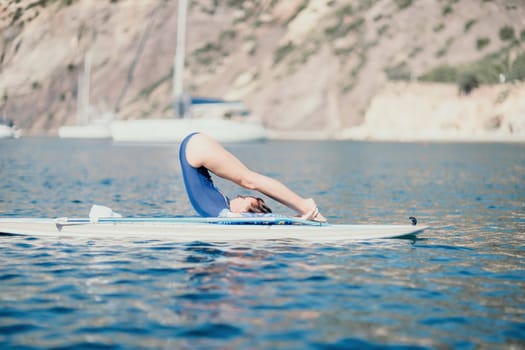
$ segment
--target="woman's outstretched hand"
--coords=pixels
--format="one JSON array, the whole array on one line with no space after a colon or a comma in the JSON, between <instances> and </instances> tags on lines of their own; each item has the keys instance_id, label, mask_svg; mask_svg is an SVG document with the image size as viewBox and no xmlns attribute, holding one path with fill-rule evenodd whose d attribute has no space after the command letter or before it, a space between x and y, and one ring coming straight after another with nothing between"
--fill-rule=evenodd
<instances>
[{"instance_id":1,"label":"woman's outstretched hand","mask_svg":"<svg viewBox=\"0 0 525 350\"><path fill-rule=\"evenodd\" d=\"M305 213L301 215L301 219L315 221L324 222L328 221L324 217L319 211L315 202L312 198L308 198L310 199L307 199L309 210Z\"/></svg>"}]
</instances>

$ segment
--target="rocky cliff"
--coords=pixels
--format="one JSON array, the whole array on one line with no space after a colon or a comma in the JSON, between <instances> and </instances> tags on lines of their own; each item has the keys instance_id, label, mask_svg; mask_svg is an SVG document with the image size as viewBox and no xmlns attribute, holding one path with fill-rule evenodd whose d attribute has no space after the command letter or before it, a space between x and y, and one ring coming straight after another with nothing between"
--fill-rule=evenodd
<instances>
[{"instance_id":1,"label":"rocky cliff","mask_svg":"<svg viewBox=\"0 0 525 350\"><path fill-rule=\"evenodd\" d=\"M271 131L274 137L307 137L312 138L367 137L374 125L391 125L386 130L401 130L411 116L411 106L446 102L457 98L458 87L455 82L447 88L454 93L439 94L441 87L414 82L423 77L428 77L440 67L468 67L495 55L503 64L486 66L485 70L504 67L494 72L505 83L494 89L494 79L473 81L492 92L464 95L471 109L486 109L477 102L490 100L495 105L503 92L509 90L508 96L522 96L523 86L516 83L521 77L518 65L525 41L525 2L518 0L189 0L185 87L191 94L243 100ZM90 102L99 112L114 111L122 119L172 116L172 70L176 44L177 0L2 0L0 7L0 76L1 112L11 118L28 134L55 133L58 126L74 123L77 103L77 84L87 52L92 56ZM505 109L516 111L510 118L501 110L479 118L472 114L473 124L509 135L523 132L523 115L519 106ZM435 125L424 120L435 120L435 108L421 107L423 112L417 115L419 128ZM468 130L453 118L465 118L462 109L457 107L443 126L458 125L458 130ZM409 97L400 98L394 93L401 85ZM505 103L509 104L520 98L508 98ZM507 119L513 121L513 127L508 127Z\"/></svg>"},{"instance_id":2,"label":"rocky cliff","mask_svg":"<svg viewBox=\"0 0 525 350\"><path fill-rule=\"evenodd\" d=\"M338 137L347 139L393 141L477 141L504 142L525 142L525 84L499 84L479 87L467 95L459 93L456 87L449 84L391 82L386 84L373 98L366 113L364 122L359 126L341 131Z\"/></svg>"}]
</instances>

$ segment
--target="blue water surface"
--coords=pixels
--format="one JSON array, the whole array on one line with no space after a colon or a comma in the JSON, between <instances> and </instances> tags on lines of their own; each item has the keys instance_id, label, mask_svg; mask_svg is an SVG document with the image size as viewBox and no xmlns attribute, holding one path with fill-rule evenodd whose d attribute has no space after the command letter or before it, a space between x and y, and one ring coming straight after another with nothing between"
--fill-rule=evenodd
<instances>
[{"instance_id":1,"label":"blue water surface","mask_svg":"<svg viewBox=\"0 0 525 350\"><path fill-rule=\"evenodd\" d=\"M269 142L227 145L248 167L281 180L302 195L315 198L322 213L333 223L406 224L412 215L431 228L418 238L318 244L292 240L176 243L166 239L127 239L112 237L97 239L66 238L58 239L0 235L0 348L27 349L138 349L346 349L350 348L429 349L525 348L525 144L449 144L267 141ZM154 216L195 215L185 195L177 155L177 145L120 145L105 141L83 141L27 138L0 141L0 217L31 217L86 216L93 203L106 205L127 216ZM228 195L247 193L224 181L216 182ZM288 209L270 200L275 212L293 214Z\"/></svg>"}]
</instances>

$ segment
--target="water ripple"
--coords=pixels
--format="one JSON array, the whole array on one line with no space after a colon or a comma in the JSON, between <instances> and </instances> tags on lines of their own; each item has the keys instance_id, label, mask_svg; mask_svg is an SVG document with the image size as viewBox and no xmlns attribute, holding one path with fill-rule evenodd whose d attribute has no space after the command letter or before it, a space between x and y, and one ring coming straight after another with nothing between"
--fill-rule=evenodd
<instances>
[{"instance_id":1,"label":"water ripple","mask_svg":"<svg viewBox=\"0 0 525 350\"><path fill-rule=\"evenodd\" d=\"M333 223L408 223L408 215L433 228L418 238L317 244L293 240L256 241L214 244L203 242L180 243L154 239L123 240L116 236L99 239L57 239L0 235L0 348L45 349L99 348L104 349L282 349L348 349L523 348L525 344L525 205L525 150L523 145L385 144L334 142L289 143L274 141L230 147L250 166L275 175L303 194L321 194L315 201ZM27 139L0 144L0 211L3 216L85 216L91 203L107 204L126 215L139 216L193 215L181 183L176 146L118 146L110 143ZM226 193L236 193L232 186L220 184ZM297 166L282 167L292 159ZM286 210L270 202L277 211Z\"/></svg>"}]
</instances>

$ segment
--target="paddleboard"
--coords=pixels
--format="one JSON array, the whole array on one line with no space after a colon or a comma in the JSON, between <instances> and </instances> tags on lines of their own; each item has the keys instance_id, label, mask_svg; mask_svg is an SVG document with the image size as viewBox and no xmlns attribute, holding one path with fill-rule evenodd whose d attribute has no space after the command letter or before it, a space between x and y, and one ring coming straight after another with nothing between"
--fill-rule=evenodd
<instances>
[{"instance_id":1,"label":"paddleboard","mask_svg":"<svg viewBox=\"0 0 525 350\"><path fill-rule=\"evenodd\" d=\"M287 217L235 218L215 218L178 217L174 218L99 218L95 221L85 218L0 218L0 233L15 235L62 237L110 238L168 239L179 242L189 242L194 241L217 242L248 240L266 240L295 239L316 242L328 242L350 240L364 240L415 236L423 232L428 227L416 225L355 225L322 223Z\"/></svg>"}]
</instances>

